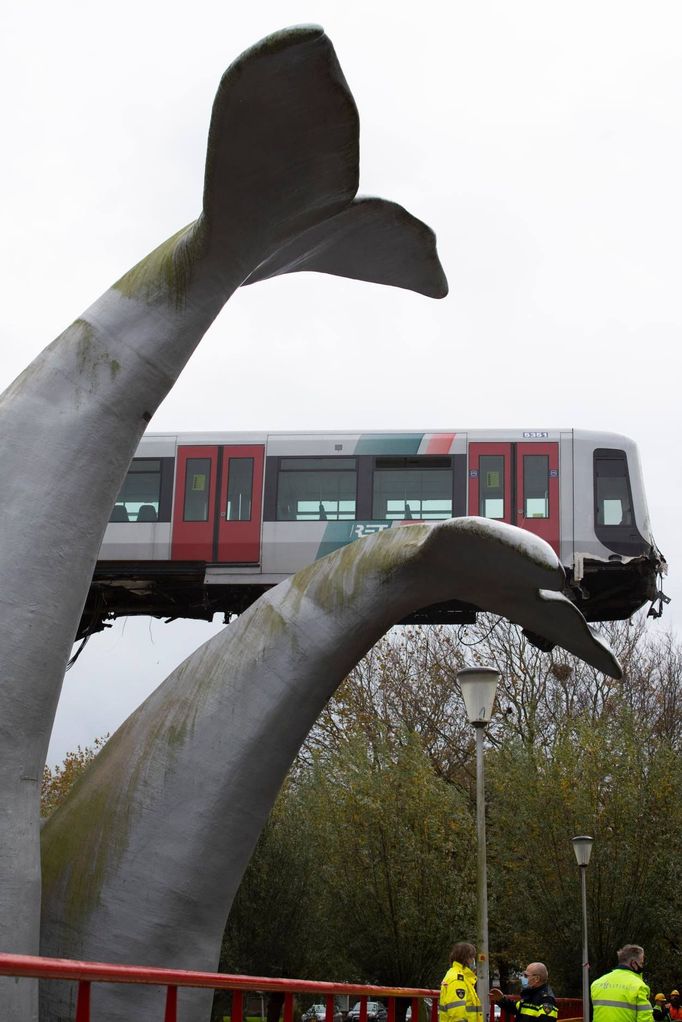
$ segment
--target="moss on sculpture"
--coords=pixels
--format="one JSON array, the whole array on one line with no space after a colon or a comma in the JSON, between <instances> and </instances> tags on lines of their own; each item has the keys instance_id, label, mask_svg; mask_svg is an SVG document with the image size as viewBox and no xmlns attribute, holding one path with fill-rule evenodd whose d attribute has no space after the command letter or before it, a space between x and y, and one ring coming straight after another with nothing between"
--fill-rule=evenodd
<instances>
[{"instance_id":1,"label":"moss on sculpture","mask_svg":"<svg viewBox=\"0 0 682 1022\"><path fill-rule=\"evenodd\" d=\"M127 297L140 299L146 301L159 294L166 293L178 311L185 308L194 267L204 248L204 238L201 217L199 219L184 227L160 245L126 273L112 287Z\"/></svg>"}]
</instances>

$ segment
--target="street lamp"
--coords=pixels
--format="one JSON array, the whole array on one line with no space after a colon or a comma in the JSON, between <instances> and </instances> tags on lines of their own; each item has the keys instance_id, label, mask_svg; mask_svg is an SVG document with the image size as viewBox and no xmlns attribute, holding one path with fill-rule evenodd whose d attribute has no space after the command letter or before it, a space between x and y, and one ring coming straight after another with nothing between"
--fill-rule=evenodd
<instances>
[{"instance_id":1,"label":"street lamp","mask_svg":"<svg viewBox=\"0 0 682 1022\"><path fill-rule=\"evenodd\" d=\"M458 672L457 677L464 701L468 719L475 731L476 741L476 782L477 833L478 969L478 991L481 1002L483 1022L488 1022L490 977L489 971L488 923L485 815L484 762L483 747L484 731L492 716L499 675L498 670L482 668L466 668Z\"/></svg>"},{"instance_id":2,"label":"street lamp","mask_svg":"<svg viewBox=\"0 0 682 1022\"><path fill-rule=\"evenodd\" d=\"M582 983L583 1017L584 1022L588 1022L590 1015L589 969L588 952L587 918L586 881L586 871L589 864L593 840L591 836L581 835L572 838L573 847L581 877L582 915L583 938L582 947Z\"/></svg>"}]
</instances>

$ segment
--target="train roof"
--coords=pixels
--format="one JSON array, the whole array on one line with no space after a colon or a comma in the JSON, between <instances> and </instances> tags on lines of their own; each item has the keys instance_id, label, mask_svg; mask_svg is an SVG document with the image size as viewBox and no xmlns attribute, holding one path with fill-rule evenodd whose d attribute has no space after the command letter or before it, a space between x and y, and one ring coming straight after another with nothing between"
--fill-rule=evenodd
<instances>
[{"instance_id":1,"label":"train roof","mask_svg":"<svg viewBox=\"0 0 682 1022\"><path fill-rule=\"evenodd\" d=\"M596 446L615 447L632 447L635 443L630 437L616 432L567 427L546 427L541 429L517 427L483 428L465 428L385 429L362 429L358 428L282 430L240 430L158 431L149 431L144 434L143 441L172 441L179 444L190 445L233 443L249 444L266 442L270 439L322 438L333 437L361 441L363 437L384 437L422 440L427 437L465 438L469 440L496 440L508 442L556 441L571 436L576 440L593 441Z\"/></svg>"}]
</instances>

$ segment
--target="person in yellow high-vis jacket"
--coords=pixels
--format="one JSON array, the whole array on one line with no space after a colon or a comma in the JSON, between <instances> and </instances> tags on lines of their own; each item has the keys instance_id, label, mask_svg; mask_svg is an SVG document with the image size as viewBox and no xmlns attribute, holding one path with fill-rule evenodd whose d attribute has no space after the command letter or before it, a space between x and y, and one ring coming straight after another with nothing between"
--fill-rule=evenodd
<instances>
[{"instance_id":1,"label":"person in yellow high-vis jacket","mask_svg":"<svg viewBox=\"0 0 682 1022\"><path fill-rule=\"evenodd\" d=\"M442 981L439 1002L439 1022L482 1022L482 1013L481 1004L476 989L476 949L471 943L456 943L450 954L450 967Z\"/></svg>"},{"instance_id":2,"label":"person in yellow high-vis jacket","mask_svg":"<svg viewBox=\"0 0 682 1022\"><path fill-rule=\"evenodd\" d=\"M593 1010L593 1022L653 1022L653 1012L650 1000L650 990L641 977L644 964L644 950L640 945L627 944L617 952L618 967L591 983L591 994Z\"/></svg>"}]
</instances>

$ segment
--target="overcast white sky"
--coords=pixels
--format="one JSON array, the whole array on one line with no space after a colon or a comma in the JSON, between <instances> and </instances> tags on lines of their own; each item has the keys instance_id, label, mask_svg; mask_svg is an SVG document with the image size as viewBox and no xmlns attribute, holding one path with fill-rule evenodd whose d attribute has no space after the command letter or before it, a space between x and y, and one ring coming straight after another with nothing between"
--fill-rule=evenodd
<instances>
[{"instance_id":1,"label":"overcast white sky","mask_svg":"<svg viewBox=\"0 0 682 1022\"><path fill-rule=\"evenodd\" d=\"M682 493L678 440L682 254L682 7L674 2L439 2L283 0L238 4L213 0L122 0L111 6L68 0L17 4L4 12L0 47L3 129L1 387L132 264L199 212L206 134L213 95L224 68L246 47L277 28L310 21L324 25L358 104L361 122L361 192L397 200L435 229L452 294L441 303L393 289L309 274L289 276L242 290L233 297L151 423L154 429L457 428L488 426L604 428L632 435L640 444L655 534L672 567L668 589L674 599L663 625L682 620L682 544L677 526ZM217 626L132 620L92 640L66 682L49 760L116 727L160 680Z\"/></svg>"}]
</instances>

